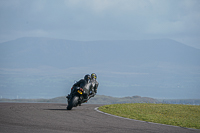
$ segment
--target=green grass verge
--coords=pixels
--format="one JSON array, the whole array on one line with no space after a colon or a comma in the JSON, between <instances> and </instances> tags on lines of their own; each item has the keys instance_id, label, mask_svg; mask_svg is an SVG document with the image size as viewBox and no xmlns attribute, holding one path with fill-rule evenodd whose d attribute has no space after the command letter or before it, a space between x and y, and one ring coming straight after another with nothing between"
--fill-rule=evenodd
<instances>
[{"instance_id":1,"label":"green grass verge","mask_svg":"<svg viewBox=\"0 0 200 133\"><path fill-rule=\"evenodd\" d=\"M164 124L177 126L190 128L199 129L200 129L200 106L198 105L188 105L168 104L152 104L140 103L137 103L133 104L117 104L107 105L99 107L99 110L107 113L123 117L139 120L151 122Z\"/></svg>"}]
</instances>

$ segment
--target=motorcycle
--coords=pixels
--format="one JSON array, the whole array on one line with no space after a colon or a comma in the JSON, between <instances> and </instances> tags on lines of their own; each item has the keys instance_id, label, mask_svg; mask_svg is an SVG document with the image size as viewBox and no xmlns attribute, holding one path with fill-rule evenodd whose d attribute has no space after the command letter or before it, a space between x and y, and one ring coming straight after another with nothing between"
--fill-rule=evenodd
<instances>
[{"instance_id":1,"label":"motorcycle","mask_svg":"<svg viewBox=\"0 0 200 133\"><path fill-rule=\"evenodd\" d=\"M89 100L88 96L89 90L85 89L87 88L74 87L72 93L70 97L69 98L69 94L67 98L68 99L68 103L67 110L71 110L73 107L77 107L78 105L81 106L81 104L87 102Z\"/></svg>"}]
</instances>

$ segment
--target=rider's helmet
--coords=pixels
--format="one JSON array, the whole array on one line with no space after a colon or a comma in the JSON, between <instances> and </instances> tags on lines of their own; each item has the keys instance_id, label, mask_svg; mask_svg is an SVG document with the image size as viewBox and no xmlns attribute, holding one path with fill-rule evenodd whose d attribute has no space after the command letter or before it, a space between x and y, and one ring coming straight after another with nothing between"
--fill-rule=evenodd
<instances>
[{"instance_id":1,"label":"rider's helmet","mask_svg":"<svg viewBox=\"0 0 200 133\"><path fill-rule=\"evenodd\" d=\"M88 74L84 76L84 79L87 81L89 81L91 77L90 76L89 74Z\"/></svg>"},{"instance_id":2,"label":"rider's helmet","mask_svg":"<svg viewBox=\"0 0 200 133\"><path fill-rule=\"evenodd\" d=\"M94 73L91 74L91 79L96 79L97 77L98 76Z\"/></svg>"}]
</instances>

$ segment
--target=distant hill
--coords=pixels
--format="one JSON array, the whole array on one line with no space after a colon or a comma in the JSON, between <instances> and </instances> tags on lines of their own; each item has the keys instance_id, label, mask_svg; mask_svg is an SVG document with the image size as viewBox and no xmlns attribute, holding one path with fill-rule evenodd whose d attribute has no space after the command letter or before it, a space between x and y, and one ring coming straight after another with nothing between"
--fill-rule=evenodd
<instances>
[{"instance_id":1,"label":"distant hill","mask_svg":"<svg viewBox=\"0 0 200 133\"><path fill-rule=\"evenodd\" d=\"M37 98L51 98L68 94L75 80L78 80L86 74L95 72L98 76L98 80L100 84L98 90L98 95L106 95L118 97L118 96L122 97L135 95L139 95L145 97L172 98L200 98L200 81L200 50L169 39L145 40L103 41L75 41L58 39L30 37L26 37L2 43L0 43L0 97L13 99L16 98L24 98L28 99Z\"/></svg>"},{"instance_id":2,"label":"distant hill","mask_svg":"<svg viewBox=\"0 0 200 133\"><path fill-rule=\"evenodd\" d=\"M121 98L108 96L102 95L96 95L96 96L91 98L87 103L90 104L113 104L130 103L155 103L172 104L185 104L200 105L200 99L165 99L157 99L146 97L137 96L127 97L123 97ZM65 96L61 96L63 97L58 97L50 99L0 99L0 102L19 102L32 103L36 102L53 103L66 103L67 105L67 100Z\"/></svg>"},{"instance_id":3,"label":"distant hill","mask_svg":"<svg viewBox=\"0 0 200 133\"><path fill-rule=\"evenodd\" d=\"M88 102L90 104L109 104L124 103L158 103L159 101L155 99L147 97L136 96L128 97L124 97L120 98L107 96L99 95L95 96L95 97L90 99Z\"/></svg>"},{"instance_id":4,"label":"distant hill","mask_svg":"<svg viewBox=\"0 0 200 133\"><path fill-rule=\"evenodd\" d=\"M152 98L136 96L130 97L126 97L120 98L108 96L100 95L96 95L96 96L90 99L87 103L90 104L107 104L124 103L158 103L158 100ZM50 99L0 99L0 102L42 102L59 103L67 103L67 100L65 96L61 97L58 97Z\"/></svg>"}]
</instances>

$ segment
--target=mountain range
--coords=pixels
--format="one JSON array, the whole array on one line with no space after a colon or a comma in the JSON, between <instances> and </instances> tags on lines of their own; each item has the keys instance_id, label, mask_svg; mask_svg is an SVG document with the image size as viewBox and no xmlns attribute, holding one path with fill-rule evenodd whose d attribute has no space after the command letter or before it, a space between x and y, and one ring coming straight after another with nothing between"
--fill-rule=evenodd
<instances>
[{"instance_id":1,"label":"mountain range","mask_svg":"<svg viewBox=\"0 0 200 133\"><path fill-rule=\"evenodd\" d=\"M176 65L200 65L199 56L200 58L200 50L180 43L169 39L153 40L126 41L81 41L74 41L54 39L42 38L21 38L16 40L3 43L0 44L1 62L1 67L12 68L30 68L42 66L42 65L55 67L60 68L64 68L80 66L91 66L101 64L121 65L125 64L126 65L136 66L148 64L154 66L159 64L163 62L170 63Z\"/></svg>"},{"instance_id":2,"label":"mountain range","mask_svg":"<svg viewBox=\"0 0 200 133\"><path fill-rule=\"evenodd\" d=\"M46 38L41 38L27 37L5 42L0 44L0 97L14 98L18 97L25 98L47 98L61 96L68 93L75 80L81 79L85 74L94 72L97 74L100 85L97 92L102 95L115 96L121 97L126 96L138 95L146 97L165 98L200 98L200 85L199 81L200 77L200 50L169 39L145 40L124 40L114 41L110 40L100 41L77 41Z\"/></svg>"}]
</instances>

